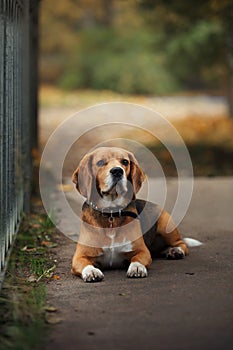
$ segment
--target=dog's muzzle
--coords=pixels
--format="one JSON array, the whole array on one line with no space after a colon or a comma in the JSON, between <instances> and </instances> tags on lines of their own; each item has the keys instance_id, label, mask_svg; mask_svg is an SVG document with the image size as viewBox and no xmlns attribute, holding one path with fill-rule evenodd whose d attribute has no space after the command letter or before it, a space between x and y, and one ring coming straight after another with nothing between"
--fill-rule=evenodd
<instances>
[{"instance_id":1,"label":"dog's muzzle","mask_svg":"<svg viewBox=\"0 0 233 350\"><path fill-rule=\"evenodd\" d=\"M115 167L111 169L110 172L113 178L116 182L122 179L124 172L122 168L120 167Z\"/></svg>"},{"instance_id":2,"label":"dog's muzzle","mask_svg":"<svg viewBox=\"0 0 233 350\"><path fill-rule=\"evenodd\" d=\"M126 181L125 176L124 169L123 169L120 167L112 167L109 172L110 176L109 187L106 191L102 191L102 194L105 195L109 194L112 190L116 189L117 193L120 194L120 193L122 194L127 191Z\"/></svg>"}]
</instances>

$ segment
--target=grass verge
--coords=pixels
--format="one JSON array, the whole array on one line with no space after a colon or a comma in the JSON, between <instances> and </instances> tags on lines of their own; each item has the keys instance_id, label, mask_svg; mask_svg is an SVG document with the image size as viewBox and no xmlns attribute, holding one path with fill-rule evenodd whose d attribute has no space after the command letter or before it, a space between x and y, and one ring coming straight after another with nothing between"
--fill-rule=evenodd
<instances>
[{"instance_id":1,"label":"grass verge","mask_svg":"<svg viewBox=\"0 0 233 350\"><path fill-rule=\"evenodd\" d=\"M23 217L22 223L19 230L9 262L0 297L0 350L16 350L42 349L46 336L48 328L46 322L46 281L54 277L53 272L55 268L56 261L54 261L52 251L56 244L52 241L52 234L54 231L54 227L47 215L42 212L40 203L36 211L35 206L32 214Z\"/></svg>"}]
</instances>

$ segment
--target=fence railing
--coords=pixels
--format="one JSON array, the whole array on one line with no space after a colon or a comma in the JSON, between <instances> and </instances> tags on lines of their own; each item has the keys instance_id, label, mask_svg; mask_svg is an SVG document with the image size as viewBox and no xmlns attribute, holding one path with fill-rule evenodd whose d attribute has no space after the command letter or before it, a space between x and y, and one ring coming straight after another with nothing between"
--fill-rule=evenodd
<instances>
[{"instance_id":1,"label":"fence railing","mask_svg":"<svg viewBox=\"0 0 233 350\"><path fill-rule=\"evenodd\" d=\"M38 0L0 0L0 282L1 282L9 253L20 222L22 211L29 211L30 205L30 194L32 167L32 161L31 152L37 141L37 78L38 6Z\"/></svg>"}]
</instances>

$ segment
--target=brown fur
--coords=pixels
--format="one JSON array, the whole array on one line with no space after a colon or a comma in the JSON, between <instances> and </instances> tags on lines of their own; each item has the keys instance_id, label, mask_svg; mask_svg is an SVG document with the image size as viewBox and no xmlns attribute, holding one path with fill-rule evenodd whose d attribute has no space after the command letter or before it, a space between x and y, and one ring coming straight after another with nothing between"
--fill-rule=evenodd
<instances>
[{"instance_id":1,"label":"brown fur","mask_svg":"<svg viewBox=\"0 0 233 350\"><path fill-rule=\"evenodd\" d=\"M143 223L129 216L121 217L115 217L111 224L113 228L109 229L110 225L109 217L102 215L100 211L95 210L85 203L82 212L82 221L79 241L72 262L72 273L81 276L84 268L89 265L95 266L99 266L98 258L104 254L104 247L110 247L113 236L115 244L122 244L126 241L132 243L132 249L124 253L124 260L131 262L137 262L148 268L152 261L151 256L157 248L156 243L158 237L162 238L162 245L160 250L171 247L178 247L182 248L185 255L189 252L186 244L182 240L174 223L169 214L154 204L140 200L135 200L136 194L140 189L145 176L134 155L128 151L118 148L111 148L101 147L86 155L81 161L74 173L72 178L75 184L77 189L88 201L92 201L99 207L104 204L100 194L107 192L107 197L114 200L120 196L116 191L115 187L107 191L106 179L108 179L110 170L115 167L119 167L123 169L129 185L131 183L133 193L130 194L131 198L126 192L122 198L124 210L138 213L138 205L146 206L142 220L146 224L150 219L152 223L152 227L143 237L142 233ZM141 277L140 275L136 276L133 277Z\"/></svg>"}]
</instances>

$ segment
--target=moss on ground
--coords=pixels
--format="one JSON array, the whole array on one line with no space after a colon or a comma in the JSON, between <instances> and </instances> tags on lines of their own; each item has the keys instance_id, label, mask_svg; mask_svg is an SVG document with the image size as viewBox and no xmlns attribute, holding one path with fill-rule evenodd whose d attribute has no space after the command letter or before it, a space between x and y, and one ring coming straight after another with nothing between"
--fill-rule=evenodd
<instances>
[{"instance_id":1,"label":"moss on ground","mask_svg":"<svg viewBox=\"0 0 233 350\"><path fill-rule=\"evenodd\" d=\"M53 241L53 236L54 228L52 223L45 213L41 212L42 208L40 201L37 198L34 202L34 209L32 214L24 216L20 227L8 265L0 297L0 349L8 350L12 349L16 350L42 349L43 345L48 329L46 322L46 283L49 279L54 277L53 273L56 263L53 259L52 249L56 245Z\"/></svg>"}]
</instances>

